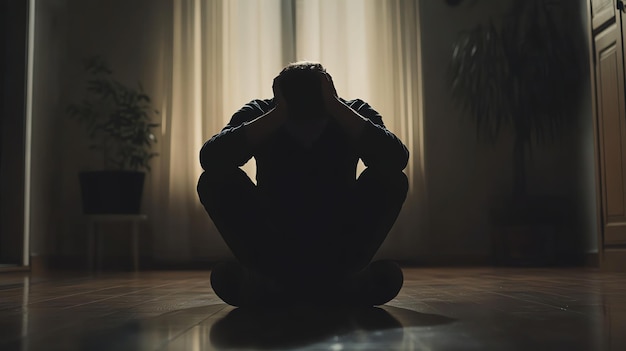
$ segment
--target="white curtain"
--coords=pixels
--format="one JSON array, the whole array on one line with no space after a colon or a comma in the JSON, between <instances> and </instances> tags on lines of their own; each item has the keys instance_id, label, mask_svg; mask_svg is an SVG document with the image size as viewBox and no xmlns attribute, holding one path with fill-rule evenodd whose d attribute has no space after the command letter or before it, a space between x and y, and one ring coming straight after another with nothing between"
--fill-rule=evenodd
<instances>
[{"instance_id":1,"label":"white curtain","mask_svg":"<svg viewBox=\"0 0 626 351\"><path fill-rule=\"evenodd\" d=\"M198 200L195 187L201 171L198 161L198 152L204 141L220 130L236 110L253 98L270 98L272 81L286 63L304 59L320 61L333 76L339 95L345 98L363 98L382 114L387 127L402 139L410 149L412 157L406 172L411 182L411 192L397 223L381 251L382 257L411 258L422 237L423 217L421 204L424 198L421 125L419 41L418 9L415 1L386 0L173 0L172 36L165 45L166 61L166 102L162 109L161 156L153 171L151 190L155 258L166 261L211 260L228 256L229 252ZM255 176L255 164L251 162L244 168L251 177Z\"/></svg>"}]
</instances>

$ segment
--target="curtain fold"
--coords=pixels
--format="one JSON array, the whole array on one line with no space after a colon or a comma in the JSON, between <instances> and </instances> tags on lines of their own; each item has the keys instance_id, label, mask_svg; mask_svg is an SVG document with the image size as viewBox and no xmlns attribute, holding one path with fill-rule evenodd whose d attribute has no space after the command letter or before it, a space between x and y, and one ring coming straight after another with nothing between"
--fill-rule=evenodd
<instances>
[{"instance_id":1,"label":"curtain fold","mask_svg":"<svg viewBox=\"0 0 626 351\"><path fill-rule=\"evenodd\" d=\"M420 72L421 67L420 56L419 1L409 0L295 0L296 24L296 60L308 59L322 62L333 77L338 93L345 98L361 98L367 101L381 114L388 129L401 138L410 150L411 158L405 171L410 181L410 192L397 222L377 256L413 260L427 238L424 234L427 227L425 211L425 182L422 151L422 118ZM360 162L358 172L364 167Z\"/></svg>"},{"instance_id":2,"label":"curtain fold","mask_svg":"<svg viewBox=\"0 0 626 351\"><path fill-rule=\"evenodd\" d=\"M155 167L150 190L153 204L149 210L152 215L156 259L163 261L213 260L229 256L229 252L198 200L195 187L201 171L198 160L198 152L204 141L220 130L236 110L253 98L270 98L272 81L283 66L292 61L307 59L322 62L334 78L338 93L345 98L363 98L380 112L389 129L401 137L411 151L412 159L406 171L411 181L412 189L399 220L381 252L384 257L405 258L412 255L411 247L418 244L423 216L417 216L423 196L423 175L421 151L421 113L419 75L419 34L417 4L413 1L387 0L173 0L172 34L164 46L170 60L166 62L166 100L161 110L163 126L160 147L161 156ZM243 168L254 180L255 164L251 162Z\"/></svg>"},{"instance_id":3,"label":"curtain fold","mask_svg":"<svg viewBox=\"0 0 626 351\"><path fill-rule=\"evenodd\" d=\"M373 76L372 104L378 106L388 128L404 141L412 154L405 172L409 178L410 190L397 222L380 251L381 256L411 260L418 259L419 254L424 252L429 237L426 208L426 183L423 148L423 129L420 38L419 21L419 1L405 0L386 0L382 2L371 0L371 5L367 9L370 23L380 23L369 27L371 42L376 44L369 47L369 55L372 59L369 69Z\"/></svg>"}]
</instances>

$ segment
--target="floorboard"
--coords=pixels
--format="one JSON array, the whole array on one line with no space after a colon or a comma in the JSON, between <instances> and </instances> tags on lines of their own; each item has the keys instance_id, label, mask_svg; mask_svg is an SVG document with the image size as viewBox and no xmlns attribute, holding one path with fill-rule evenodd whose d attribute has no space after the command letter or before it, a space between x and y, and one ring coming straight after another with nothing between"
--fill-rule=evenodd
<instances>
[{"instance_id":1,"label":"floorboard","mask_svg":"<svg viewBox=\"0 0 626 351\"><path fill-rule=\"evenodd\" d=\"M262 311L246 311L223 304L210 289L208 271L170 271L127 273L111 273L87 276L65 274L48 277L33 277L25 273L0 273L0 350L257 350L470 350L626 350L626 274L603 272L591 269L413 268L405 268L405 285L396 299L382 307L358 310L345 310L334 308L286 308L282 306Z\"/></svg>"}]
</instances>

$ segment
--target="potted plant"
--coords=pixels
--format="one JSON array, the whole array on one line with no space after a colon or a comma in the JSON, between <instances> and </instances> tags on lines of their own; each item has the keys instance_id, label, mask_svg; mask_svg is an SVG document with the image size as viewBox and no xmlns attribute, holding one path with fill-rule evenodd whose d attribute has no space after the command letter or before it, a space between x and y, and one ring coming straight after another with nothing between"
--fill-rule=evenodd
<instances>
[{"instance_id":1,"label":"potted plant","mask_svg":"<svg viewBox=\"0 0 626 351\"><path fill-rule=\"evenodd\" d=\"M475 126L478 139L495 145L505 128L511 131L514 137L512 153L513 179L511 192L506 203L493 210L492 217L498 226L505 227L508 234L495 240L500 254L508 251L511 256L519 256L514 262L531 261L538 262L547 257L541 251L554 244L554 235L547 235L539 242L529 237L544 232L536 226L549 226L558 221L558 215L538 206L543 200L527 195L527 166L534 147L554 143L567 128L575 123L577 116L573 110L580 90L579 73L582 66L570 34L564 32L557 16L560 2L552 0L515 0L513 4L512 12L504 17L499 26L491 19L487 25L480 25L462 34L454 44L448 80L453 98L465 111ZM510 253L525 246L528 255L521 252ZM502 249L503 240L511 243L511 247ZM520 228L529 226L534 234L530 234Z\"/></svg>"},{"instance_id":2,"label":"potted plant","mask_svg":"<svg viewBox=\"0 0 626 351\"><path fill-rule=\"evenodd\" d=\"M128 86L113 78L113 72L101 57L93 57L84 60L84 68L88 76L84 97L78 102L70 104L67 108L67 115L84 126L91 141L90 149L102 156L104 169L99 171L80 172L79 176L83 207L85 214L126 214L139 213L145 177L145 172L150 172L150 160L158 155L151 150L157 140L152 130L160 125L151 120L159 112L152 107L150 97L144 92L140 83L136 88Z\"/></svg>"}]
</instances>

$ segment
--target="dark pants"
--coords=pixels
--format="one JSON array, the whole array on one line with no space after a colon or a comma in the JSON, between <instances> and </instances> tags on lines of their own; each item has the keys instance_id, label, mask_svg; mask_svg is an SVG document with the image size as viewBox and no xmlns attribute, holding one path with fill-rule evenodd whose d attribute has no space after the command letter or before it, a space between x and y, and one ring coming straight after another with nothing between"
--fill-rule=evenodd
<instances>
[{"instance_id":1,"label":"dark pants","mask_svg":"<svg viewBox=\"0 0 626 351\"><path fill-rule=\"evenodd\" d=\"M337 277L337 278L360 271L368 265L384 240L396 220L408 190L408 182L405 173L379 173L367 168L359 177L347 200L336 209L340 212L328 217L313 216L315 223L301 223L301 230L286 231L282 222L289 222L293 217L281 219L281 210L274 208L261 194L258 188L241 169L237 168L228 173L216 174L205 172L201 175L198 185L198 193L201 201L226 243L242 265L269 277L292 280ZM335 199L329 198L317 205L324 209L335 205ZM325 228L318 231L310 228Z\"/></svg>"}]
</instances>

